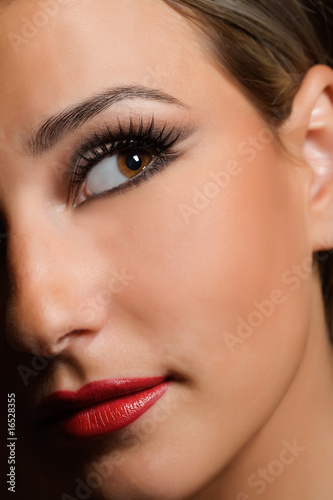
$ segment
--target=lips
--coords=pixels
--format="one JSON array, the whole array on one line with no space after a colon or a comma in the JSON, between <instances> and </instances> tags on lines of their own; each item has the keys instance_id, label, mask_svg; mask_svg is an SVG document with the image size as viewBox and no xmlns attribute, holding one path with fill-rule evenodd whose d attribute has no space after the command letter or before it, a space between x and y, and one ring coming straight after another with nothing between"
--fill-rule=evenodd
<instances>
[{"instance_id":1,"label":"lips","mask_svg":"<svg viewBox=\"0 0 333 500\"><path fill-rule=\"evenodd\" d=\"M87 384L77 391L59 391L51 394L41 401L37 409L36 418L40 425L47 428L55 427L63 436L75 439L84 439L102 436L120 430L135 421L159 400L170 386L170 380L165 377L152 377L148 378L104 380Z\"/></svg>"}]
</instances>

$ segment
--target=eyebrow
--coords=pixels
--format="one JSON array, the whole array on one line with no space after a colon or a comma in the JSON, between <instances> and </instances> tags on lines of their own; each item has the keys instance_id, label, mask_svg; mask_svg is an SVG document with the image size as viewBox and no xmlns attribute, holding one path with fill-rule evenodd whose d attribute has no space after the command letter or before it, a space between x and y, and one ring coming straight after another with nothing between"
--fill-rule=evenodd
<instances>
[{"instance_id":1,"label":"eyebrow","mask_svg":"<svg viewBox=\"0 0 333 500\"><path fill-rule=\"evenodd\" d=\"M41 156L53 147L67 134L75 131L92 118L111 106L121 101L134 98L145 99L163 102L176 105L187 108L185 104L168 94L159 90L152 89L142 86L124 86L103 91L62 110L41 123L36 127L28 141L27 148L28 154L35 158Z\"/></svg>"}]
</instances>

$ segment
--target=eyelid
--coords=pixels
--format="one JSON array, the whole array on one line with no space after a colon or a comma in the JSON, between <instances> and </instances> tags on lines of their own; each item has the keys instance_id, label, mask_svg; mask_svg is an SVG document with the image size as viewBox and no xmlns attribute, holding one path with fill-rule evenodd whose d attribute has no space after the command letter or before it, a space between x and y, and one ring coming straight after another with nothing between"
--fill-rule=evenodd
<instances>
[{"instance_id":1,"label":"eyelid","mask_svg":"<svg viewBox=\"0 0 333 500\"><path fill-rule=\"evenodd\" d=\"M138 122L134 123L131 116L127 120L127 124L122 123L118 117L117 129L111 129L106 124L104 132L100 133L93 132L89 138L84 140L74 153L71 163L72 177L71 186L78 182L78 186L74 194L71 188L70 199L76 201L80 191L80 187L84 182L90 170L106 157L111 157L122 151L130 151L133 144L133 149L150 151L153 157L154 164L128 181L104 193L90 196L88 199L76 206L79 206L88 201L108 193L124 192L124 190L137 183L137 179L143 180L148 179L148 175L156 172L158 160L162 161L166 164L176 159L177 152L172 151L172 147L177 144L177 148L194 130L194 127L187 125L183 126L169 125L164 120L163 124L156 121L154 115L150 115L147 123L147 117L140 117ZM82 172L81 177L77 180L73 179L77 176ZM166 166L159 164L159 171ZM153 169L155 172L148 172ZM89 153L93 154L89 158Z\"/></svg>"},{"instance_id":2,"label":"eyelid","mask_svg":"<svg viewBox=\"0 0 333 500\"><path fill-rule=\"evenodd\" d=\"M170 121L169 127L181 131L181 135L179 142L184 140L194 132L197 128L193 123L188 122L177 124L173 118L157 118L154 114L135 116L137 115L128 114L130 115L113 117L111 124L104 119L103 124L96 129L88 133L86 133L84 138L77 142L73 153L69 159L69 163L71 166L77 164L80 160L80 155L84 155L92 149L98 147L101 139L105 142L111 142L104 136L107 136L107 131L122 131L123 136L127 135L132 129L139 128L149 125L161 129Z\"/></svg>"}]
</instances>

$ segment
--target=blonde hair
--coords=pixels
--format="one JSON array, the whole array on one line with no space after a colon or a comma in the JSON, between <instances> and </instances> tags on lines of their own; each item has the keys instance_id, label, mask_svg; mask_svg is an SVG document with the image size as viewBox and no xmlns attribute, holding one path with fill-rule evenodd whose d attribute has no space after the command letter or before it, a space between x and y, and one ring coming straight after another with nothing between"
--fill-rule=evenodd
<instances>
[{"instance_id":1,"label":"blonde hair","mask_svg":"<svg viewBox=\"0 0 333 500\"><path fill-rule=\"evenodd\" d=\"M294 98L307 71L316 64L333 65L328 51L320 41L320 34L315 28L316 13L322 15L325 22L324 4L319 0L314 1L308 0L305 6L305 0L163 0L168 4L196 24L202 33L217 61L235 80L277 134L278 128L290 114ZM333 339L333 251L316 253L314 257L320 268L327 320L332 340ZM311 7L321 8L321 12L312 10Z\"/></svg>"}]
</instances>

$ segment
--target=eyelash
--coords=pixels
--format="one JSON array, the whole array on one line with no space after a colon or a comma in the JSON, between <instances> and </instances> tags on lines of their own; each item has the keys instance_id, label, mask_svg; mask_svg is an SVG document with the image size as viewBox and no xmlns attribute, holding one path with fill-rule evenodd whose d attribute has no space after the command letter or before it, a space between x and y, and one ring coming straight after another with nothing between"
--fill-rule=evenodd
<instances>
[{"instance_id":1,"label":"eyelash","mask_svg":"<svg viewBox=\"0 0 333 500\"><path fill-rule=\"evenodd\" d=\"M93 138L89 140L80 147L72 163L74 166L71 177L70 184L70 198L74 205L79 195L83 184L92 168L104 159L123 152L148 152L152 155L152 159L145 169L121 185L99 194L91 196L78 205L81 205L92 199L101 197L110 194L121 193L134 186L139 186L141 182L149 180L155 174L163 170L167 165L180 156L179 153L171 152L171 148L182 138L182 130L178 130L174 127L168 130L166 124L161 128L156 126L154 116L152 116L149 123L145 125L142 118L137 126L134 124L131 117L127 130L123 127L118 119L118 127L113 131L107 126L105 132L101 134L93 133Z\"/></svg>"}]
</instances>

